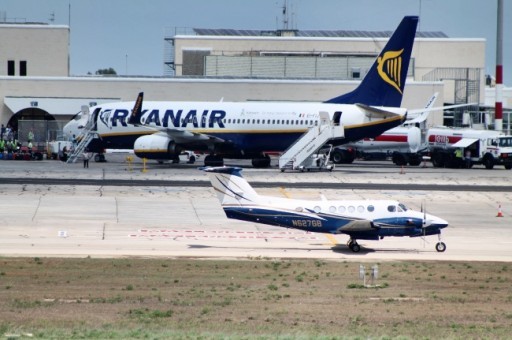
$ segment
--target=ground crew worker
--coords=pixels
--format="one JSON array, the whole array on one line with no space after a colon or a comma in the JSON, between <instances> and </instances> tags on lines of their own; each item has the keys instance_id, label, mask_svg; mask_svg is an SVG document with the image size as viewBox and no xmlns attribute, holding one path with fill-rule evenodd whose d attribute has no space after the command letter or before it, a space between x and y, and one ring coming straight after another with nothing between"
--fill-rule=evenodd
<instances>
[{"instance_id":1,"label":"ground crew worker","mask_svg":"<svg viewBox=\"0 0 512 340\"><path fill-rule=\"evenodd\" d=\"M462 155L463 157L463 152L461 148L457 148L455 151L455 155L456 161L457 166L461 167L462 165L462 160L463 162Z\"/></svg>"}]
</instances>

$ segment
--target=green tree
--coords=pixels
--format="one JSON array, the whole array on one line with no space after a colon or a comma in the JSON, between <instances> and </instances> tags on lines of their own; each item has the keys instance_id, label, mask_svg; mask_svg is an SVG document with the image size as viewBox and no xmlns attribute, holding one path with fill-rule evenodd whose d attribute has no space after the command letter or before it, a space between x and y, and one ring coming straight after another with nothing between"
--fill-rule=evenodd
<instances>
[{"instance_id":1,"label":"green tree","mask_svg":"<svg viewBox=\"0 0 512 340\"><path fill-rule=\"evenodd\" d=\"M97 70L95 74L98 75L117 75L116 71L112 68L111 67L107 69L101 69Z\"/></svg>"}]
</instances>

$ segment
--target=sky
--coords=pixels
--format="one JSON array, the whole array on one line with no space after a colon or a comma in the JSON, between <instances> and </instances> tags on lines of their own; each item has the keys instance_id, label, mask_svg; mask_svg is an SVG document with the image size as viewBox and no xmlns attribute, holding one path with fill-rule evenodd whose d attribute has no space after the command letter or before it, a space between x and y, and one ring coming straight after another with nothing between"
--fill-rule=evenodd
<instances>
[{"instance_id":1,"label":"sky","mask_svg":"<svg viewBox=\"0 0 512 340\"><path fill-rule=\"evenodd\" d=\"M218 28L274 30L283 27L281 14L284 0L0 0L0 15L10 20L52 23L59 25L70 25L70 71L72 75L83 75L101 69L113 67L120 75L164 76L164 36L172 36L176 28ZM290 17L289 25L301 30L394 30L404 15L420 15L419 31L441 31L453 38L486 38L486 74L494 75L496 62L496 36L497 0L287 0ZM512 18L512 2L504 0L504 84L512 86Z\"/></svg>"}]
</instances>

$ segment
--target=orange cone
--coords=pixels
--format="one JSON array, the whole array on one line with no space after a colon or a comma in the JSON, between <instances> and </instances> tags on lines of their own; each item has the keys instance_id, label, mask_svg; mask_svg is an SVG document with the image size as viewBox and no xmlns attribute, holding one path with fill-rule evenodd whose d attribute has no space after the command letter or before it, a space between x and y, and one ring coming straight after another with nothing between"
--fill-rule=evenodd
<instances>
[{"instance_id":1,"label":"orange cone","mask_svg":"<svg viewBox=\"0 0 512 340\"><path fill-rule=\"evenodd\" d=\"M499 204L498 207L498 212L496 217L504 217L501 209L501 204Z\"/></svg>"}]
</instances>

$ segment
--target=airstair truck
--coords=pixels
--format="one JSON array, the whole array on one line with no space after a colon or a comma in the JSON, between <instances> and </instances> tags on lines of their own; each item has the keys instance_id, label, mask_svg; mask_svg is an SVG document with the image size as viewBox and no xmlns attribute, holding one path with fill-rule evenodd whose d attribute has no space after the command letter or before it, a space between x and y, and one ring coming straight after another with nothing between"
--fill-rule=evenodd
<instances>
[{"instance_id":1,"label":"airstair truck","mask_svg":"<svg viewBox=\"0 0 512 340\"><path fill-rule=\"evenodd\" d=\"M498 131L463 129L452 129L434 128L429 130L429 147L432 163L434 167L463 167L478 164L484 165L486 169L492 169L496 165L502 165L507 169L512 169L512 136L501 135ZM456 157L456 149L460 149L459 156L461 157ZM466 159L469 155L469 160Z\"/></svg>"}]
</instances>

